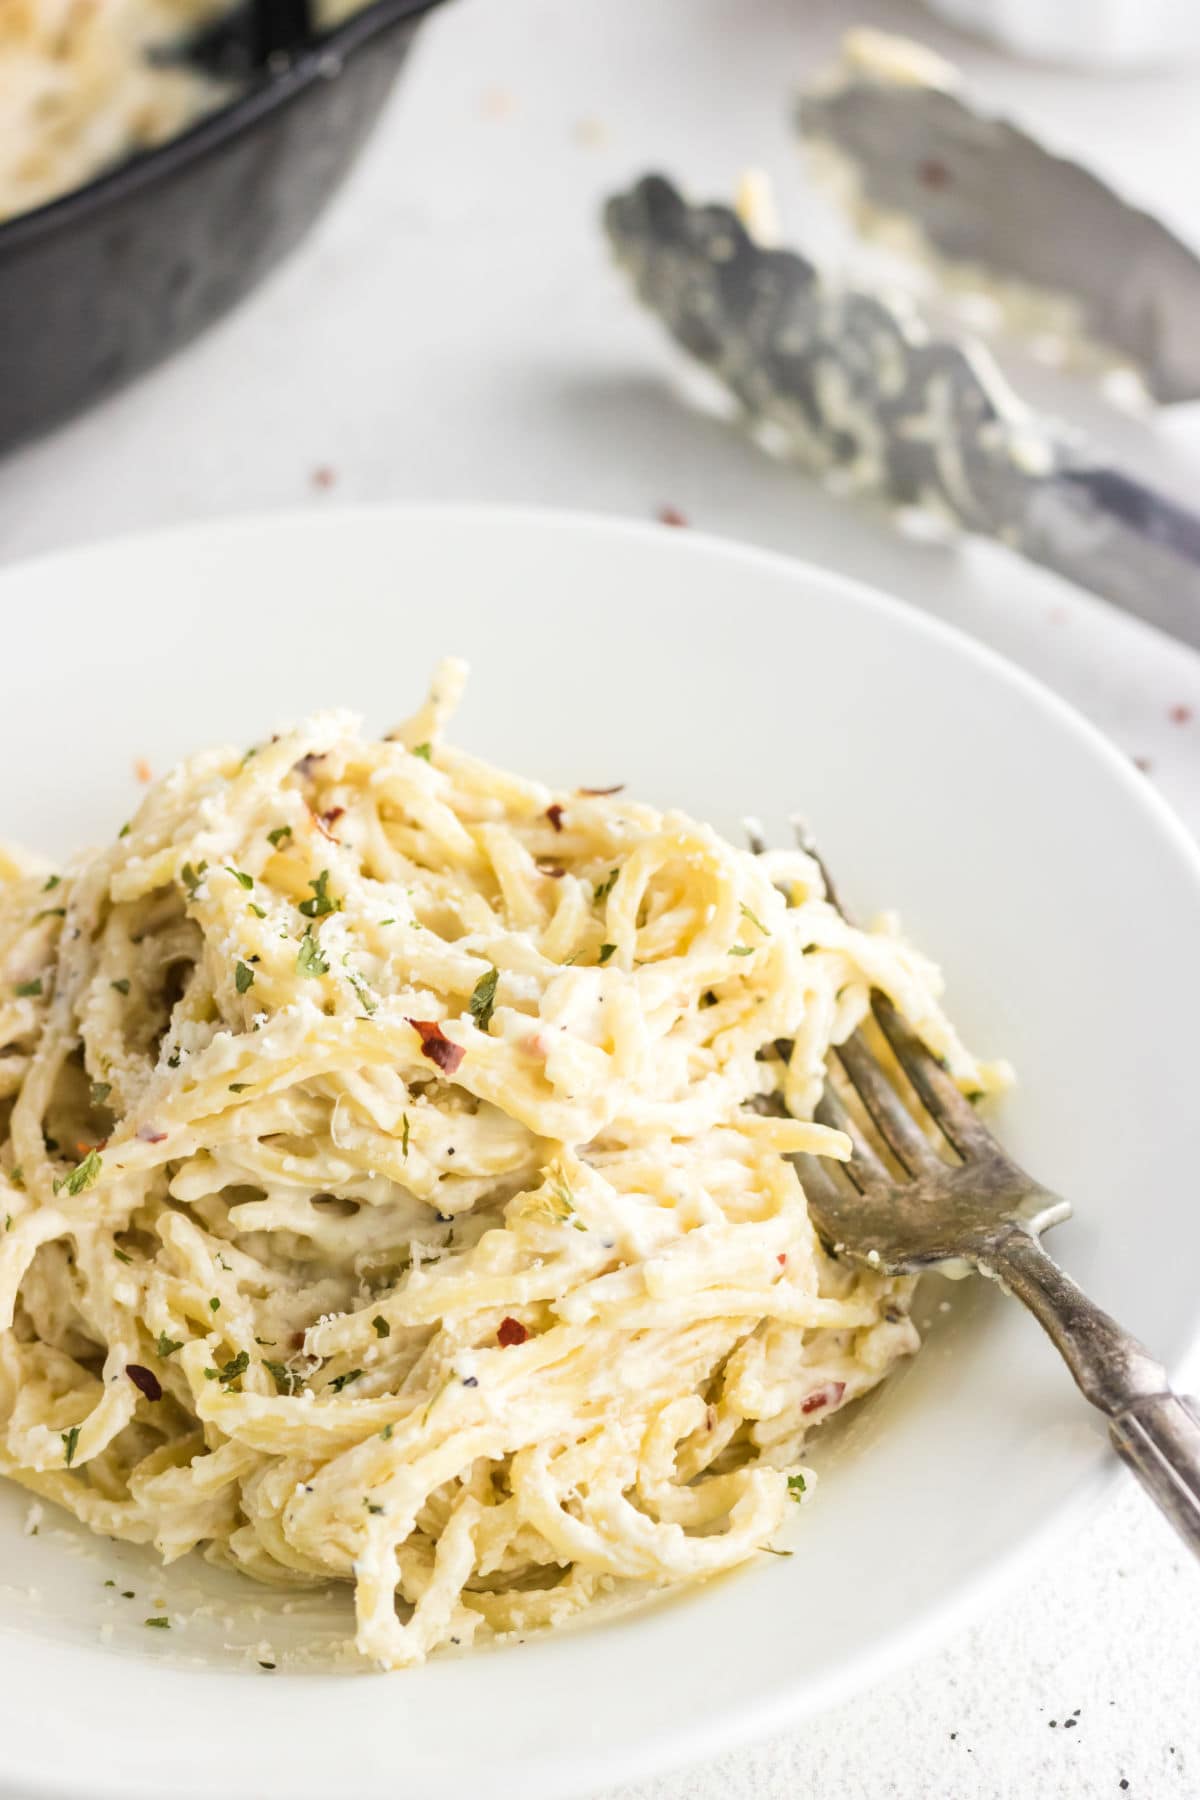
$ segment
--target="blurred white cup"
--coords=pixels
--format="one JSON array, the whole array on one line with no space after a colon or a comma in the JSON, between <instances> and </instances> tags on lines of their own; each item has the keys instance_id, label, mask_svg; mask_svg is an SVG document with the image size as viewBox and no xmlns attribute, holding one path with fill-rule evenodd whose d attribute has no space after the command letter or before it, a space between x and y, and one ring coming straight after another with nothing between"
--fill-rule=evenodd
<instances>
[{"instance_id":1,"label":"blurred white cup","mask_svg":"<svg viewBox=\"0 0 1200 1800\"><path fill-rule=\"evenodd\" d=\"M1073 66L1106 69L1160 66L1180 57L1200 57L1200 0L926 0L932 10L955 25L983 34L1028 58Z\"/></svg>"}]
</instances>

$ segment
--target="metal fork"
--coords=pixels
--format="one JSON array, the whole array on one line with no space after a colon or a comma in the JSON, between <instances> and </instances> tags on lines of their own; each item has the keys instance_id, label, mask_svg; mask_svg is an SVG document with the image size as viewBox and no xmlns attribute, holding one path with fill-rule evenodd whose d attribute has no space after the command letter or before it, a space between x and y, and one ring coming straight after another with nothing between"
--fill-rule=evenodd
<instances>
[{"instance_id":1,"label":"metal fork","mask_svg":"<svg viewBox=\"0 0 1200 1800\"><path fill-rule=\"evenodd\" d=\"M836 1255L890 1274L914 1274L948 1263L968 1263L1023 1301L1055 1343L1083 1395L1107 1417L1111 1442L1194 1553L1200 1556L1200 1405L1173 1392L1164 1368L1141 1344L1088 1298L1040 1244L1041 1232L1071 1215L1070 1203L1047 1190L1013 1160L979 1118L975 1108L886 997L876 991L871 999L874 1017L935 1133L933 1139L889 1078L860 1028L833 1055L881 1140L878 1150L829 1080L815 1115L820 1122L847 1133L854 1150L848 1164L806 1155L796 1159L816 1229ZM798 829L802 848L815 855L810 839ZM827 896L839 905L826 872ZM751 848L764 848L752 827Z\"/></svg>"}]
</instances>

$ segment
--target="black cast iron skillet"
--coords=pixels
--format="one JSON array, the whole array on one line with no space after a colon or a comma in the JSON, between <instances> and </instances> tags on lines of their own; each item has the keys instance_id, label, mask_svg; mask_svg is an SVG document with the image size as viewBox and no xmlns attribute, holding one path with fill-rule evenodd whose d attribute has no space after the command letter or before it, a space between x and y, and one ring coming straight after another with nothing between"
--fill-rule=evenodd
<instances>
[{"instance_id":1,"label":"black cast iron skillet","mask_svg":"<svg viewBox=\"0 0 1200 1800\"><path fill-rule=\"evenodd\" d=\"M341 181L362 145L410 48L420 17L440 0L377 0L358 15L183 134L51 203L0 225L0 453L66 417L140 373L192 338L242 298L303 236Z\"/></svg>"}]
</instances>

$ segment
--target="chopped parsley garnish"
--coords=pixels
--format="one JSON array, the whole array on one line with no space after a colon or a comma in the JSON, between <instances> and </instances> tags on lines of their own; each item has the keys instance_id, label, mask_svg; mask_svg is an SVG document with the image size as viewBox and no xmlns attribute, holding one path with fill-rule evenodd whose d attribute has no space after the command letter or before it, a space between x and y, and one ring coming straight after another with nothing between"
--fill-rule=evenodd
<instances>
[{"instance_id":1,"label":"chopped parsley garnish","mask_svg":"<svg viewBox=\"0 0 1200 1800\"><path fill-rule=\"evenodd\" d=\"M789 1495L792 1499L798 1502L807 1491L807 1483L804 1474L798 1473L787 1477L787 1487Z\"/></svg>"},{"instance_id":2,"label":"chopped parsley garnish","mask_svg":"<svg viewBox=\"0 0 1200 1800\"><path fill-rule=\"evenodd\" d=\"M619 870L613 868L603 882L597 885L594 890L595 904L601 904L606 900L618 878Z\"/></svg>"},{"instance_id":3,"label":"chopped parsley garnish","mask_svg":"<svg viewBox=\"0 0 1200 1800\"><path fill-rule=\"evenodd\" d=\"M214 1296L210 1298L209 1303L210 1310L215 1313L220 1310L221 1304L220 1299Z\"/></svg>"},{"instance_id":4,"label":"chopped parsley garnish","mask_svg":"<svg viewBox=\"0 0 1200 1800\"><path fill-rule=\"evenodd\" d=\"M396 922L394 917L389 917L380 920L377 922L380 926L384 926L393 924Z\"/></svg>"},{"instance_id":5,"label":"chopped parsley garnish","mask_svg":"<svg viewBox=\"0 0 1200 1800\"><path fill-rule=\"evenodd\" d=\"M372 1322L377 1337L382 1339L390 1337L390 1323L381 1315L376 1315Z\"/></svg>"},{"instance_id":6,"label":"chopped parsley garnish","mask_svg":"<svg viewBox=\"0 0 1200 1800\"><path fill-rule=\"evenodd\" d=\"M123 996L127 996L130 991L130 981L126 978L111 981L110 986Z\"/></svg>"},{"instance_id":7,"label":"chopped parsley garnish","mask_svg":"<svg viewBox=\"0 0 1200 1800\"><path fill-rule=\"evenodd\" d=\"M252 876L245 872L227 865L226 869L245 890L250 891L254 886L254 880Z\"/></svg>"},{"instance_id":8,"label":"chopped parsley garnish","mask_svg":"<svg viewBox=\"0 0 1200 1800\"><path fill-rule=\"evenodd\" d=\"M65 908L61 907L50 907L39 910L34 916L33 922L36 923L41 921L48 917L65 917Z\"/></svg>"},{"instance_id":9,"label":"chopped parsley garnish","mask_svg":"<svg viewBox=\"0 0 1200 1800\"><path fill-rule=\"evenodd\" d=\"M322 953L320 945L309 926L301 940L296 962L297 971L307 976L318 977L328 973L329 965Z\"/></svg>"},{"instance_id":10,"label":"chopped parsley garnish","mask_svg":"<svg viewBox=\"0 0 1200 1800\"><path fill-rule=\"evenodd\" d=\"M245 1082L237 1082L228 1084L229 1092L240 1093L246 1091L252 1084Z\"/></svg>"},{"instance_id":11,"label":"chopped parsley garnish","mask_svg":"<svg viewBox=\"0 0 1200 1800\"><path fill-rule=\"evenodd\" d=\"M249 908L254 915L260 919L265 919L267 916L267 910L255 903L250 903Z\"/></svg>"},{"instance_id":12,"label":"chopped parsley garnish","mask_svg":"<svg viewBox=\"0 0 1200 1800\"><path fill-rule=\"evenodd\" d=\"M267 840L277 850L284 840L292 836L292 827L286 824L273 829L267 833Z\"/></svg>"},{"instance_id":13,"label":"chopped parsley garnish","mask_svg":"<svg viewBox=\"0 0 1200 1800\"><path fill-rule=\"evenodd\" d=\"M313 891L312 897L299 903L299 912L309 918L319 918L340 910L341 901L329 895L328 891L329 869L324 869L315 881L311 881L307 884Z\"/></svg>"},{"instance_id":14,"label":"chopped parsley garnish","mask_svg":"<svg viewBox=\"0 0 1200 1800\"><path fill-rule=\"evenodd\" d=\"M380 1504L366 1499L364 1503L369 1514L380 1515L384 1513L384 1507Z\"/></svg>"},{"instance_id":15,"label":"chopped parsley garnish","mask_svg":"<svg viewBox=\"0 0 1200 1800\"><path fill-rule=\"evenodd\" d=\"M739 944L731 947L728 953L731 955L743 957L753 954L753 948L750 946Z\"/></svg>"},{"instance_id":16,"label":"chopped parsley garnish","mask_svg":"<svg viewBox=\"0 0 1200 1800\"><path fill-rule=\"evenodd\" d=\"M164 1332L160 1332L156 1345L156 1352L160 1359L165 1360L182 1348L182 1341L172 1339Z\"/></svg>"},{"instance_id":17,"label":"chopped parsley garnish","mask_svg":"<svg viewBox=\"0 0 1200 1800\"><path fill-rule=\"evenodd\" d=\"M254 971L244 962L238 961L235 968L235 986L238 994L245 994L253 984L255 979Z\"/></svg>"},{"instance_id":18,"label":"chopped parsley garnish","mask_svg":"<svg viewBox=\"0 0 1200 1800\"><path fill-rule=\"evenodd\" d=\"M431 755L432 747L430 742L423 742L413 748L412 754L428 762L431 762Z\"/></svg>"},{"instance_id":19,"label":"chopped parsley garnish","mask_svg":"<svg viewBox=\"0 0 1200 1800\"><path fill-rule=\"evenodd\" d=\"M604 966L616 951L616 945L612 943L605 943L600 946L598 958L598 966Z\"/></svg>"},{"instance_id":20,"label":"chopped parsley garnish","mask_svg":"<svg viewBox=\"0 0 1200 1800\"><path fill-rule=\"evenodd\" d=\"M754 913L749 907L743 903L739 906L741 914L747 919L765 936L769 937L771 934L769 930Z\"/></svg>"},{"instance_id":21,"label":"chopped parsley garnish","mask_svg":"<svg viewBox=\"0 0 1200 1800\"><path fill-rule=\"evenodd\" d=\"M34 997L41 996L43 992L43 983L40 977L17 984L14 989L15 995L19 997Z\"/></svg>"},{"instance_id":22,"label":"chopped parsley garnish","mask_svg":"<svg viewBox=\"0 0 1200 1800\"><path fill-rule=\"evenodd\" d=\"M587 1228L575 1217L576 1209L571 1191L564 1179L560 1176L544 1191L545 1205L553 1219L564 1221L571 1221L579 1231Z\"/></svg>"},{"instance_id":23,"label":"chopped parsley garnish","mask_svg":"<svg viewBox=\"0 0 1200 1800\"><path fill-rule=\"evenodd\" d=\"M393 1424L389 1422L378 1435L382 1440L387 1441L391 1439L393 1435Z\"/></svg>"},{"instance_id":24,"label":"chopped parsley garnish","mask_svg":"<svg viewBox=\"0 0 1200 1800\"><path fill-rule=\"evenodd\" d=\"M479 980L473 990L469 1004L470 1013L480 1031L487 1032L493 1014L498 977L498 970L493 966Z\"/></svg>"},{"instance_id":25,"label":"chopped parsley garnish","mask_svg":"<svg viewBox=\"0 0 1200 1800\"><path fill-rule=\"evenodd\" d=\"M51 874L44 884L42 891L45 892L53 891L61 882L61 876L57 874Z\"/></svg>"},{"instance_id":26,"label":"chopped parsley garnish","mask_svg":"<svg viewBox=\"0 0 1200 1800\"><path fill-rule=\"evenodd\" d=\"M9 1179L12 1185L18 1189L24 1189L23 1167L19 1163L12 1168Z\"/></svg>"},{"instance_id":27,"label":"chopped parsley garnish","mask_svg":"<svg viewBox=\"0 0 1200 1800\"><path fill-rule=\"evenodd\" d=\"M156 1617L150 1617L144 1620L144 1625L149 1628L159 1629L163 1630L170 1629L170 1621L168 1617L164 1616L158 1616Z\"/></svg>"},{"instance_id":28,"label":"chopped parsley garnish","mask_svg":"<svg viewBox=\"0 0 1200 1800\"><path fill-rule=\"evenodd\" d=\"M350 967L348 959L345 959L348 979L356 994L365 1014L370 1017L378 1010L379 1000L372 992L359 972Z\"/></svg>"},{"instance_id":29,"label":"chopped parsley garnish","mask_svg":"<svg viewBox=\"0 0 1200 1800\"><path fill-rule=\"evenodd\" d=\"M277 1391L282 1395L295 1395L304 1385L303 1377L291 1369L281 1361L263 1359L263 1365L274 1380Z\"/></svg>"},{"instance_id":30,"label":"chopped parsley garnish","mask_svg":"<svg viewBox=\"0 0 1200 1800\"><path fill-rule=\"evenodd\" d=\"M336 1377L329 1384L331 1391L339 1393L348 1385L357 1380L363 1375L363 1369L354 1369Z\"/></svg>"},{"instance_id":31,"label":"chopped parsley garnish","mask_svg":"<svg viewBox=\"0 0 1200 1800\"><path fill-rule=\"evenodd\" d=\"M190 898L195 898L198 889L202 882L208 866L207 861L203 861L195 868L189 861L184 864L180 872L180 878Z\"/></svg>"},{"instance_id":32,"label":"chopped parsley garnish","mask_svg":"<svg viewBox=\"0 0 1200 1800\"><path fill-rule=\"evenodd\" d=\"M214 1371L205 1370L206 1376L218 1379L222 1385L228 1387L243 1376L249 1365L249 1353L243 1349L218 1369Z\"/></svg>"},{"instance_id":33,"label":"chopped parsley garnish","mask_svg":"<svg viewBox=\"0 0 1200 1800\"><path fill-rule=\"evenodd\" d=\"M405 1112L402 1116L402 1133L401 1144L403 1157L407 1160L409 1155L410 1135L410 1122L408 1116Z\"/></svg>"},{"instance_id":34,"label":"chopped parsley garnish","mask_svg":"<svg viewBox=\"0 0 1200 1800\"><path fill-rule=\"evenodd\" d=\"M125 838L131 832L131 822L126 822L121 827L117 835L119 840Z\"/></svg>"},{"instance_id":35,"label":"chopped parsley garnish","mask_svg":"<svg viewBox=\"0 0 1200 1800\"><path fill-rule=\"evenodd\" d=\"M132 1266L132 1258L124 1251L119 1248L114 1248L114 1255L117 1260L126 1265Z\"/></svg>"},{"instance_id":36,"label":"chopped parsley garnish","mask_svg":"<svg viewBox=\"0 0 1200 1800\"><path fill-rule=\"evenodd\" d=\"M81 1428L77 1425L72 1427L67 1431L60 1434L65 1448L65 1464L68 1468L72 1466L76 1450Z\"/></svg>"},{"instance_id":37,"label":"chopped parsley garnish","mask_svg":"<svg viewBox=\"0 0 1200 1800\"><path fill-rule=\"evenodd\" d=\"M102 1167L102 1160L99 1154L93 1150L88 1153L78 1165L60 1182L55 1184L56 1191L61 1187L72 1197L76 1197L92 1186L98 1178Z\"/></svg>"},{"instance_id":38,"label":"chopped parsley garnish","mask_svg":"<svg viewBox=\"0 0 1200 1800\"><path fill-rule=\"evenodd\" d=\"M107 1101L112 1090L110 1083L102 1082L92 1082L90 1092L92 1104L98 1106L104 1105Z\"/></svg>"}]
</instances>

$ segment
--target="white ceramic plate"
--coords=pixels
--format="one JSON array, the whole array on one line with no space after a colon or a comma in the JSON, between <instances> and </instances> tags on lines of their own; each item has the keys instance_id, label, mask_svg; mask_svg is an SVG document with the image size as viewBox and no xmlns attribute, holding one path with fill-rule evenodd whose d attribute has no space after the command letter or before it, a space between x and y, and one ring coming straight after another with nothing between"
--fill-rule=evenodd
<instances>
[{"instance_id":1,"label":"white ceramic plate","mask_svg":"<svg viewBox=\"0 0 1200 1800\"><path fill-rule=\"evenodd\" d=\"M0 832L57 852L110 835L135 804L134 759L162 768L183 751L226 738L243 743L308 708L351 703L382 729L416 702L436 655L468 655L475 673L457 732L475 750L569 784L619 781L736 831L750 809L781 834L790 811L803 808L858 909L892 904L949 973L951 1011L978 1048L1010 1055L1023 1079L1004 1119L1014 1149L1079 1207L1054 1244L1092 1293L1177 1363L1195 1334L1200 1213L1182 1180L1200 1165L1193 1034L1200 1007L1200 864L1189 840L1143 779L1067 708L994 656L885 599L815 569L674 532L550 517L421 509L248 522L76 552L4 575ZM1071 1503L1099 1490L1108 1463L1101 1431L1029 1319L978 1284L931 1288L929 1346L827 1448L820 1494L789 1525L790 1561L763 1556L740 1575L620 1619L391 1676L267 1673L256 1662L334 1624L185 1564L163 1576L146 1555L68 1532L48 1511L37 1536L22 1535L28 1500L0 1492L0 1791L83 1797L460 1800L486 1792L558 1800L710 1752L840 1698L953 1623ZM166 1609L186 1620L168 1636L141 1624Z\"/></svg>"}]
</instances>

